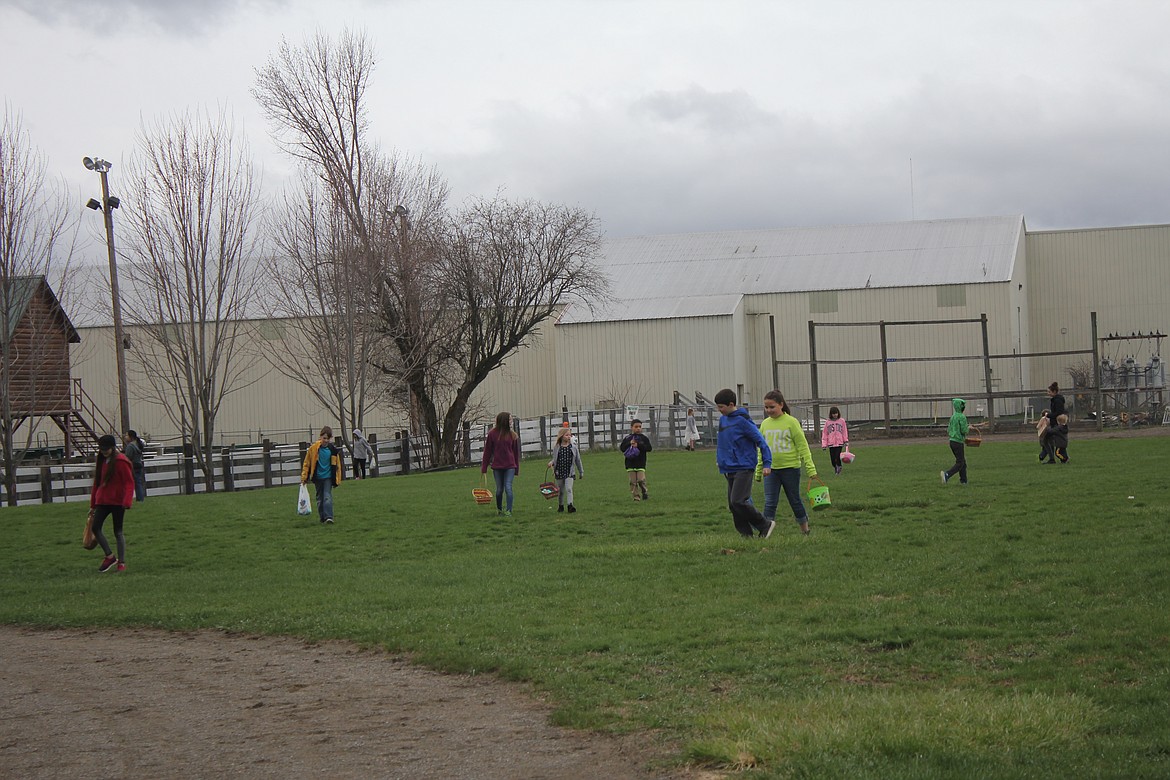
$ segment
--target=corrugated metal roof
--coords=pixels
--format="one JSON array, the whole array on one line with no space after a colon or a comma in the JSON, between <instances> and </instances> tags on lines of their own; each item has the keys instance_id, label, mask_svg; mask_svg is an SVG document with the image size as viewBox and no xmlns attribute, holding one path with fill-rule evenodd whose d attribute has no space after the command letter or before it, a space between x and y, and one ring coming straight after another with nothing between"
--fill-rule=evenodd
<instances>
[{"instance_id":1,"label":"corrugated metal roof","mask_svg":"<svg viewBox=\"0 0 1170 780\"><path fill-rule=\"evenodd\" d=\"M608 275L616 302L592 310L580 305L571 306L560 319L560 324L686 316L708 316L731 313L742 294L1004 282L1011 279L1024 224L1022 215L1011 216L804 228L794 228L633 237L605 241L600 263Z\"/></svg>"}]
</instances>

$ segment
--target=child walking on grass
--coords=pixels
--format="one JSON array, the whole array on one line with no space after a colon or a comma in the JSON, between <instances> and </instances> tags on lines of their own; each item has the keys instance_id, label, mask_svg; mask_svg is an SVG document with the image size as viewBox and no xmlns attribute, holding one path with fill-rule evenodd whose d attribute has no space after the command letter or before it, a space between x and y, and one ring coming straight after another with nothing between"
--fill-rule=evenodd
<instances>
[{"instance_id":1,"label":"child walking on grass","mask_svg":"<svg viewBox=\"0 0 1170 780\"><path fill-rule=\"evenodd\" d=\"M714 400L721 415L717 443L717 463L720 473L725 476L728 486L728 505L737 531L745 538L751 538L757 531L760 537L769 538L776 525L775 521L768 521L751 501L752 483L758 462L765 478L771 473L772 455L767 442L746 411L738 407L736 393L730 389L723 389L716 394Z\"/></svg>"},{"instance_id":2,"label":"child walking on grass","mask_svg":"<svg viewBox=\"0 0 1170 780\"><path fill-rule=\"evenodd\" d=\"M803 534L809 534L808 513L803 503L800 484L802 465L810 478L818 475L805 434L799 420L792 416L783 395L777 390L771 390L765 395L764 406L766 417L759 427L771 453L772 472L763 471L765 501L763 517L773 523L776 518L780 492L782 488L792 509L795 520ZM838 412L834 406L830 414ZM762 461L757 468L762 469Z\"/></svg>"},{"instance_id":3,"label":"child walking on grass","mask_svg":"<svg viewBox=\"0 0 1170 780\"><path fill-rule=\"evenodd\" d=\"M969 429L969 423L964 413L965 403L964 399L954 398L952 404L954 411L948 423L948 436L950 448L955 458L955 463L950 469L940 472L941 480L944 485L957 473L960 478L960 484L968 484L967 471L967 465L965 457L965 442Z\"/></svg>"},{"instance_id":4,"label":"child walking on grass","mask_svg":"<svg viewBox=\"0 0 1170 780\"><path fill-rule=\"evenodd\" d=\"M842 470L841 452L843 447L848 445L849 441L847 425L837 406L831 406L829 417L822 429L822 449L828 449L835 474L841 474Z\"/></svg>"},{"instance_id":5,"label":"child walking on grass","mask_svg":"<svg viewBox=\"0 0 1170 780\"><path fill-rule=\"evenodd\" d=\"M651 441L642 432L642 420L634 419L631 423L630 433L622 440L619 446L625 457L625 467L629 477L630 491L634 501L649 500L646 484L646 456L652 449Z\"/></svg>"},{"instance_id":6,"label":"child walking on grass","mask_svg":"<svg viewBox=\"0 0 1170 780\"><path fill-rule=\"evenodd\" d=\"M1052 464L1058 460L1062 463L1069 463L1068 448L1068 442L1069 430L1067 414L1060 414L1056 419L1056 423L1049 428L1047 440L1049 458L1045 463Z\"/></svg>"},{"instance_id":7,"label":"child walking on grass","mask_svg":"<svg viewBox=\"0 0 1170 780\"><path fill-rule=\"evenodd\" d=\"M481 466L481 473L486 474L488 467L492 468L495 479L497 512L497 516L511 516L514 502L513 481L519 473L521 450L518 433L513 428L513 420L510 412L502 411L497 416L495 426L489 431L484 444Z\"/></svg>"},{"instance_id":8,"label":"child walking on grass","mask_svg":"<svg viewBox=\"0 0 1170 780\"><path fill-rule=\"evenodd\" d=\"M125 513L132 505L135 494L135 484L132 463L124 454L117 452L117 442L113 435L103 435L99 440L99 453L96 459L91 494L92 531L105 556L99 567L100 572L125 571L125 539L123 530ZM107 517L112 517L116 546L116 555L103 531L104 524Z\"/></svg>"},{"instance_id":9,"label":"child walking on grass","mask_svg":"<svg viewBox=\"0 0 1170 780\"><path fill-rule=\"evenodd\" d=\"M548 462L548 467L553 469L554 479L559 490L558 497L558 512L564 512L567 503L569 513L575 513L573 489L575 471L577 480L583 478L583 468L579 450L569 427L562 427L557 435L554 447L552 460Z\"/></svg>"},{"instance_id":10,"label":"child walking on grass","mask_svg":"<svg viewBox=\"0 0 1170 780\"><path fill-rule=\"evenodd\" d=\"M312 481L315 487L315 494L320 524L334 524L334 515L333 488L340 485L342 478L341 448L333 442L332 430L330 426L322 426L318 440L309 446L302 467L301 479L302 485Z\"/></svg>"}]
</instances>

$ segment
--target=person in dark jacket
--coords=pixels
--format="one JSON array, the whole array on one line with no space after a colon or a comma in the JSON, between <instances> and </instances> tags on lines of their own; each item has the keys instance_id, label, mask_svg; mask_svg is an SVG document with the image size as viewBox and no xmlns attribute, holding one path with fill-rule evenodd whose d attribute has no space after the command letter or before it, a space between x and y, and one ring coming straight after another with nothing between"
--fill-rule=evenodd
<instances>
[{"instance_id":1,"label":"person in dark jacket","mask_svg":"<svg viewBox=\"0 0 1170 780\"><path fill-rule=\"evenodd\" d=\"M130 460L133 470L136 500L140 502L144 501L146 496L146 488L144 454L144 444L135 430L127 430L123 437L123 453Z\"/></svg>"},{"instance_id":2,"label":"person in dark jacket","mask_svg":"<svg viewBox=\"0 0 1170 780\"><path fill-rule=\"evenodd\" d=\"M653 450L651 442L642 432L643 422L639 419L633 419L631 423L630 433L618 445L625 458L625 467L629 477L630 491L634 501L649 500L646 481L646 473L647 453Z\"/></svg>"},{"instance_id":3,"label":"person in dark jacket","mask_svg":"<svg viewBox=\"0 0 1170 780\"><path fill-rule=\"evenodd\" d=\"M738 407L736 393L726 388L717 392L714 399L721 416L717 442L717 466L726 479L728 486L728 505L737 531L746 538L752 538L756 530L763 539L769 537L776 526L776 521L766 519L751 501L752 484L758 462L763 477L771 475L772 457L771 449L763 435L745 410Z\"/></svg>"},{"instance_id":4,"label":"person in dark jacket","mask_svg":"<svg viewBox=\"0 0 1170 780\"><path fill-rule=\"evenodd\" d=\"M1056 418L1057 422L1048 428L1048 440L1052 457L1046 463L1054 463L1057 459L1062 463L1069 463L1068 448L1068 439L1069 431L1067 414L1062 414Z\"/></svg>"},{"instance_id":5,"label":"person in dark jacket","mask_svg":"<svg viewBox=\"0 0 1170 780\"><path fill-rule=\"evenodd\" d=\"M1060 392L1058 383L1054 381L1046 390L1050 400L1050 407L1047 413L1048 425L1043 431L1041 437L1041 451L1039 457L1040 462L1055 463L1054 458L1052 436L1052 430L1060 416L1067 414L1066 402L1064 397ZM1066 446L1067 444L1067 424L1066 426Z\"/></svg>"}]
</instances>

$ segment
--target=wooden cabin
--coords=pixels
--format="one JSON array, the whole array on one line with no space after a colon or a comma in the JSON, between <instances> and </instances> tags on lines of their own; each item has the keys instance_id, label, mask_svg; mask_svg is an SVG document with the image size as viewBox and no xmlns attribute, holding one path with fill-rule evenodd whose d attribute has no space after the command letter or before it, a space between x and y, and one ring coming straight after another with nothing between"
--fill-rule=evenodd
<instances>
[{"instance_id":1,"label":"wooden cabin","mask_svg":"<svg viewBox=\"0 0 1170 780\"><path fill-rule=\"evenodd\" d=\"M80 337L44 276L23 276L0 281L0 315L5 320L0 339L0 358L6 369L4 381L0 381L0 394L7 394L10 421L14 432L29 418L51 418L65 434L66 454L90 454L95 451L98 435L113 426L93 406L77 381L71 378L69 344L80 342Z\"/></svg>"}]
</instances>

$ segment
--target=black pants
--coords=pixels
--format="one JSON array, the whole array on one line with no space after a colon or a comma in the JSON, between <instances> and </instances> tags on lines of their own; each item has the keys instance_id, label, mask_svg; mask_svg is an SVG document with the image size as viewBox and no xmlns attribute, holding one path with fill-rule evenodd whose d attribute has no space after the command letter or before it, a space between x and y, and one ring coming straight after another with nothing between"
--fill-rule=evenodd
<instances>
[{"instance_id":1,"label":"black pants","mask_svg":"<svg viewBox=\"0 0 1170 780\"><path fill-rule=\"evenodd\" d=\"M946 472L948 479L958 473L962 484L967 484L967 465L965 457L965 446L963 442L950 441L949 444L952 452L955 458L955 464Z\"/></svg>"},{"instance_id":2,"label":"black pants","mask_svg":"<svg viewBox=\"0 0 1170 780\"><path fill-rule=\"evenodd\" d=\"M835 470L840 468L842 464L841 457L841 453L844 447L838 446L828 448L831 464Z\"/></svg>"},{"instance_id":3,"label":"black pants","mask_svg":"<svg viewBox=\"0 0 1170 780\"><path fill-rule=\"evenodd\" d=\"M354 472L354 477L357 479L364 479L367 475L367 460L355 458L352 460Z\"/></svg>"},{"instance_id":4,"label":"black pants","mask_svg":"<svg viewBox=\"0 0 1170 780\"><path fill-rule=\"evenodd\" d=\"M103 532L104 523L107 517L112 515L117 548L117 556L118 560L125 562L125 542L123 529L125 509L121 506L109 505L95 505L94 510L94 518L91 528L97 541L106 555L111 556L113 552L106 537Z\"/></svg>"},{"instance_id":5,"label":"black pants","mask_svg":"<svg viewBox=\"0 0 1170 780\"><path fill-rule=\"evenodd\" d=\"M733 517L736 530L745 537L753 537L753 529L762 532L766 531L770 523L754 505L751 501L752 485L754 469L730 473L725 475L728 483L728 505Z\"/></svg>"}]
</instances>

